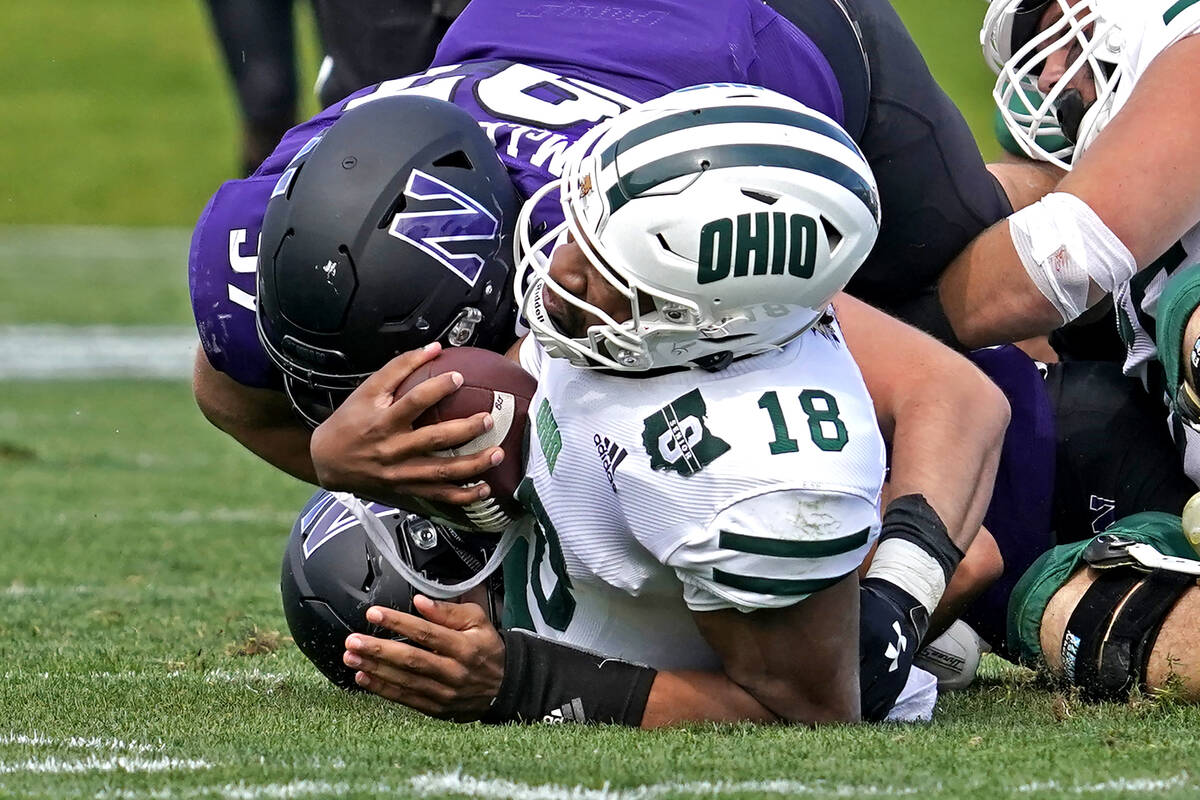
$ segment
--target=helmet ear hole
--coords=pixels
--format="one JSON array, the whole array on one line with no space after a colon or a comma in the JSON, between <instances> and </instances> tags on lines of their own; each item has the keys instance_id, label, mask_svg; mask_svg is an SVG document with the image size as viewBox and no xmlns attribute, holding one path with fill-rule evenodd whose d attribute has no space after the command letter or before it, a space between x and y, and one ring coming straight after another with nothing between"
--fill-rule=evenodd
<instances>
[{"instance_id":1,"label":"helmet ear hole","mask_svg":"<svg viewBox=\"0 0 1200 800\"><path fill-rule=\"evenodd\" d=\"M838 247L844 238L840 231L832 222L822 215L820 220L826 235L829 245L829 249L831 254L835 253Z\"/></svg>"},{"instance_id":2,"label":"helmet ear hole","mask_svg":"<svg viewBox=\"0 0 1200 800\"><path fill-rule=\"evenodd\" d=\"M473 170L474 167L467 153L461 149L442 156L432 162L432 166L437 167L449 167Z\"/></svg>"},{"instance_id":3,"label":"helmet ear hole","mask_svg":"<svg viewBox=\"0 0 1200 800\"><path fill-rule=\"evenodd\" d=\"M774 205L779 199L779 195L751 189L741 189L743 195L749 198L763 203L767 205Z\"/></svg>"}]
</instances>

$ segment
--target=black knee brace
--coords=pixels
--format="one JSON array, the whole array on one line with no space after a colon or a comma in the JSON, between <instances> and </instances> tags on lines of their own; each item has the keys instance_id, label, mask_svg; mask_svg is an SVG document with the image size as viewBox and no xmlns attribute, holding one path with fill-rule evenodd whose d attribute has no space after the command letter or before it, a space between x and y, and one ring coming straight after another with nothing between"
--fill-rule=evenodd
<instances>
[{"instance_id":1,"label":"black knee brace","mask_svg":"<svg viewBox=\"0 0 1200 800\"><path fill-rule=\"evenodd\" d=\"M1103 571L1087 590L1073 611L1064 632L1060 646L1065 680L1080 688L1082 695L1088 700L1122 700L1136 686L1145 686L1147 662L1167 614L1182 594L1196 582L1196 576L1159 569L1148 573L1127 566Z\"/></svg>"}]
</instances>

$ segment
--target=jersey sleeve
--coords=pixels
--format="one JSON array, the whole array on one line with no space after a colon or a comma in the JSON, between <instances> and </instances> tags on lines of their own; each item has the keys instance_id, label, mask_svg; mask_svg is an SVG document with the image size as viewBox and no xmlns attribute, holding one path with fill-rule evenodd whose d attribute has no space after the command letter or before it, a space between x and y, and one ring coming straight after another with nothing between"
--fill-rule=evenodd
<instances>
[{"instance_id":1,"label":"jersey sleeve","mask_svg":"<svg viewBox=\"0 0 1200 800\"><path fill-rule=\"evenodd\" d=\"M754 35L755 59L747 66L746 81L779 92L829 116L840 124L845 124L842 90L824 55L812 39L776 8L765 6L752 9L757 29Z\"/></svg>"},{"instance_id":2,"label":"jersey sleeve","mask_svg":"<svg viewBox=\"0 0 1200 800\"><path fill-rule=\"evenodd\" d=\"M267 205L277 186L285 182L290 162L318 142L320 134L340 116L340 109L332 107L287 132L269 157L250 178L225 182L210 199L199 218L192 237L188 263L190 297L200 342L212 367L249 387L279 389L282 384L278 371L269 360L258 339L255 320L256 272L260 233Z\"/></svg>"},{"instance_id":3,"label":"jersey sleeve","mask_svg":"<svg viewBox=\"0 0 1200 800\"><path fill-rule=\"evenodd\" d=\"M255 289L258 240L266 203L277 176L257 176L247 179L227 182L213 195L203 212L193 234L189 255L189 286L191 302L200 342L211 365L243 385L258 388L280 388L280 378L258 340L255 323Z\"/></svg>"},{"instance_id":4,"label":"jersey sleeve","mask_svg":"<svg viewBox=\"0 0 1200 800\"><path fill-rule=\"evenodd\" d=\"M879 517L876 502L855 494L782 487L743 497L719 510L706 527L687 536L665 559L684 584L684 599L691 611L710 611L733 607L747 613L757 609L786 607L836 583L862 564L879 533Z\"/></svg>"},{"instance_id":5,"label":"jersey sleeve","mask_svg":"<svg viewBox=\"0 0 1200 800\"><path fill-rule=\"evenodd\" d=\"M1155 55L1175 43L1200 31L1200 2L1196 0L1170 0L1163 12L1161 17L1163 25L1161 32L1157 32L1155 45L1156 49Z\"/></svg>"}]
</instances>

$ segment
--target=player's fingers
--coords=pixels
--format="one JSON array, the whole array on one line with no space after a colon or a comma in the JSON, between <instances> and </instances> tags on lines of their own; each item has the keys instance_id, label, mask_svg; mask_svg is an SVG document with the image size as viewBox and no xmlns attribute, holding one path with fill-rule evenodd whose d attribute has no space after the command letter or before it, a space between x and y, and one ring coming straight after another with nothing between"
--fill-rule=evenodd
<instances>
[{"instance_id":1,"label":"player's fingers","mask_svg":"<svg viewBox=\"0 0 1200 800\"><path fill-rule=\"evenodd\" d=\"M343 656L344 663L352 668L361 669L363 664L373 665L377 671L383 669L396 672L422 676L444 682L461 682L464 677L464 667L451 659L402 642L381 639L360 634L352 634L345 641L346 651Z\"/></svg>"},{"instance_id":2,"label":"player's fingers","mask_svg":"<svg viewBox=\"0 0 1200 800\"><path fill-rule=\"evenodd\" d=\"M465 649L459 629L443 625L435 620L431 621L409 614L381 606L373 606L367 610L366 617L369 622L386 628L410 640L413 645L443 656L456 657Z\"/></svg>"},{"instance_id":3,"label":"player's fingers","mask_svg":"<svg viewBox=\"0 0 1200 800\"><path fill-rule=\"evenodd\" d=\"M440 342L434 342L422 348L405 352L393 358L364 381L362 386L367 387L372 394L394 394L396 388L414 371L423 364L433 359L440 353L442 348Z\"/></svg>"},{"instance_id":4,"label":"player's fingers","mask_svg":"<svg viewBox=\"0 0 1200 800\"><path fill-rule=\"evenodd\" d=\"M416 686L406 682L394 683L364 671L360 671L355 674L355 681L357 685L381 697L407 706L430 716L443 717L450 714L448 690L440 689L435 686L420 685ZM420 676L412 676L415 681Z\"/></svg>"},{"instance_id":5,"label":"player's fingers","mask_svg":"<svg viewBox=\"0 0 1200 800\"><path fill-rule=\"evenodd\" d=\"M427 378L397 397L389 410L393 419L406 423L418 417L425 411L458 389L464 382L463 375L455 370Z\"/></svg>"},{"instance_id":6,"label":"player's fingers","mask_svg":"<svg viewBox=\"0 0 1200 800\"><path fill-rule=\"evenodd\" d=\"M447 699L455 686L463 686L466 682L466 669L461 665L455 664L444 673L440 672L431 675L401 668L390 662L356 655L347 650L343 659L346 665L393 684L406 687L440 699Z\"/></svg>"},{"instance_id":7,"label":"player's fingers","mask_svg":"<svg viewBox=\"0 0 1200 800\"><path fill-rule=\"evenodd\" d=\"M462 419L455 419L427 425L406 433L403 440L398 439L395 443L396 455L407 453L429 453L461 446L494 428L494 419L489 412L480 412Z\"/></svg>"},{"instance_id":8,"label":"player's fingers","mask_svg":"<svg viewBox=\"0 0 1200 800\"><path fill-rule=\"evenodd\" d=\"M444 630L465 631L489 624L487 617L482 608L474 603L458 603L441 601L417 594L412 602L421 615ZM461 645L461 640L455 640L454 645ZM367 617L370 619L370 609Z\"/></svg>"},{"instance_id":9,"label":"player's fingers","mask_svg":"<svg viewBox=\"0 0 1200 800\"><path fill-rule=\"evenodd\" d=\"M418 484L456 486L477 481L489 468L503 462L504 451L498 447L488 449L480 453L466 456L444 457L433 456L410 458L393 470L385 469L380 478L402 490L405 486ZM422 497L430 498L428 492L412 492Z\"/></svg>"}]
</instances>

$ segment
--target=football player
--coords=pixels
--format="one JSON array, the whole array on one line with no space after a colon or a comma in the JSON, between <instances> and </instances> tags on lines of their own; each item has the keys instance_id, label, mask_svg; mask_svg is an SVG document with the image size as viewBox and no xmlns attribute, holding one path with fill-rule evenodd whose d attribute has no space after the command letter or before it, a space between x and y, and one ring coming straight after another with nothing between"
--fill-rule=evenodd
<instances>
[{"instance_id":1,"label":"football player","mask_svg":"<svg viewBox=\"0 0 1200 800\"><path fill-rule=\"evenodd\" d=\"M1184 422L1198 423L1194 373L1200 322L1187 327L1200 298L1200 271L1180 266L1194 259L1200 213L1200 165L1180 154L1191 152L1198 128L1195 107L1178 99L1193 96L1200 73L1200 4L1182 0L1130 3L1117 0L991 0L981 35L986 56L999 75L994 96L1011 135L1030 157L1059 169L1045 196L983 232L948 269L940 284L941 298L959 339L974 347L1046 333L1075 319L1111 292L1125 346L1124 370L1144 380L1153 397L1165 394L1176 418L1172 424L1181 447L1197 434ZM1185 453L1185 465L1193 480L1200 479L1200 456Z\"/></svg>"},{"instance_id":2,"label":"football player","mask_svg":"<svg viewBox=\"0 0 1200 800\"><path fill-rule=\"evenodd\" d=\"M314 422L362 378L394 355L438 340L447 345L484 344L514 338L507 302L505 246L513 200L499 177L505 170L519 198L561 174L564 152L592 125L640 102L688 84L721 80L759 84L782 92L838 120L861 146L878 177L884 221L878 246L852 281L850 290L931 328L942 328L930 288L937 274L974 234L1009 210L1003 193L984 167L961 116L931 78L919 53L887 0L629 2L616 9L509 0L474 0L450 28L429 71L363 89L291 131L252 177L222 185L199 218L189 256L190 293L201 341L193 378L197 402L208 419L266 460L300 478L397 500L404 494L463 501L460 480L487 459L449 462L427 458L432 443L379 416L339 427L342 449L322 460L324 475L310 461L309 430L291 415L284 385ZM350 121L378 100L424 98L429 106L383 129ZM270 200L279 207L289 200L297 215L268 230L262 221ZM334 163L323 175L337 184L306 180L304 166L316 158ZM258 292L266 339L280 358L269 358L254 328ZM534 222L551 226L559 221L557 207L545 203ZM479 432L478 420L454 432L465 439ZM458 106L459 116L428 110L443 104ZM378 348L364 328L387 343Z\"/></svg>"},{"instance_id":3,"label":"football player","mask_svg":"<svg viewBox=\"0 0 1200 800\"><path fill-rule=\"evenodd\" d=\"M830 306L875 243L880 210L873 175L856 145L835 122L801 104L759 87L722 84L676 91L597 126L567 158L564 176L530 197L519 222L523 273L516 287L531 330L517 356L540 383L532 408L526 477L517 495L529 511L527 537L506 562L506 614L518 629L496 633L466 606L420 601L418 617L374 607L366 619L429 647L358 634L348 637L346 660L360 686L418 709L457 719L536 720L553 711L579 719L652 727L691 720L824 722L888 716L927 716L933 707L928 678L910 660L987 507L1008 410L1002 396L980 371L937 341L843 294ZM477 663L502 679L487 704L457 686ZM531 214L556 191L566 220L531 240ZM355 393L387 392L389 365ZM885 435L891 443L888 497L884 493ZM879 539L861 587L857 572ZM371 513L359 513L364 527L378 524Z\"/></svg>"}]
</instances>

